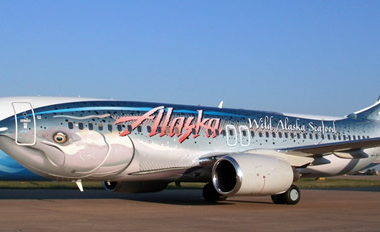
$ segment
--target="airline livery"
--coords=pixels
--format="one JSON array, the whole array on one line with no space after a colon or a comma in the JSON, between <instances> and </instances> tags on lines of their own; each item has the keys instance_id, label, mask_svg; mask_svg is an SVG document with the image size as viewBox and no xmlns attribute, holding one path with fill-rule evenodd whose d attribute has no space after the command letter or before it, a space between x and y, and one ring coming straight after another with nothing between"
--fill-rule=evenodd
<instances>
[{"instance_id":1,"label":"airline livery","mask_svg":"<svg viewBox=\"0 0 380 232\"><path fill-rule=\"evenodd\" d=\"M104 188L114 192L129 193L161 191L171 182L206 182L203 193L205 200L218 201L234 195L269 195L275 204L296 204L300 199L300 191L293 183L303 177L315 177L332 176L355 172L380 159L380 99L370 107L341 118L298 115L280 113L231 109L208 107L153 103L74 98L33 97L0 98L0 152L0 180L19 179L47 179L61 181L74 181L83 192L82 181L103 181Z\"/></svg>"}]
</instances>

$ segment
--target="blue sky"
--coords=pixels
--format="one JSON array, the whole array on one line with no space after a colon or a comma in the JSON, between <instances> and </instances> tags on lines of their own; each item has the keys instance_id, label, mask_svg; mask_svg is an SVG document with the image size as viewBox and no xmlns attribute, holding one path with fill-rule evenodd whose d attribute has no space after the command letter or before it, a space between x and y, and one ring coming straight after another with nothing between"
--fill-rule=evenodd
<instances>
[{"instance_id":1,"label":"blue sky","mask_svg":"<svg viewBox=\"0 0 380 232\"><path fill-rule=\"evenodd\" d=\"M323 115L344 115L368 106L376 100L380 93L380 1L46 1L0 1L0 97L24 95L61 96L75 96L129 100L217 106L222 99L226 107L264 110Z\"/></svg>"}]
</instances>

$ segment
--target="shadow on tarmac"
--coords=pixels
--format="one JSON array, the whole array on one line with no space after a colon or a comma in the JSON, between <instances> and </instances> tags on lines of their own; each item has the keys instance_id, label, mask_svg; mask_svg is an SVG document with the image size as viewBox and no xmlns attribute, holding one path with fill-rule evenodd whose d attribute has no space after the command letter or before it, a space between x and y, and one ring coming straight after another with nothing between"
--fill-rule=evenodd
<instances>
[{"instance_id":1,"label":"shadow on tarmac","mask_svg":"<svg viewBox=\"0 0 380 232\"><path fill-rule=\"evenodd\" d=\"M78 190L38 189L2 189L0 192L0 200L51 200L58 199L62 200L71 199L112 199L122 199L136 201L156 203L180 205L220 205L233 204L228 202L209 202L204 200L202 196L202 190L166 190L156 193L149 193L127 194L109 192L105 190L85 190L83 193Z\"/></svg>"},{"instance_id":2,"label":"shadow on tarmac","mask_svg":"<svg viewBox=\"0 0 380 232\"><path fill-rule=\"evenodd\" d=\"M66 189L0 189L0 200L51 200L58 199L62 200L69 199L115 199L121 199L134 201L155 203L175 205L192 205L190 206L199 205L203 206L206 205L231 205L243 202L257 204L273 204L270 202L237 200L232 198L226 201L216 202L209 202L204 200L202 196L202 189L186 189L166 190L156 193L146 193L130 194L114 193L103 190L85 190L83 193L78 190ZM313 191L325 190L340 191L359 191L380 192L380 187L365 187L363 188L353 188L313 189Z\"/></svg>"}]
</instances>

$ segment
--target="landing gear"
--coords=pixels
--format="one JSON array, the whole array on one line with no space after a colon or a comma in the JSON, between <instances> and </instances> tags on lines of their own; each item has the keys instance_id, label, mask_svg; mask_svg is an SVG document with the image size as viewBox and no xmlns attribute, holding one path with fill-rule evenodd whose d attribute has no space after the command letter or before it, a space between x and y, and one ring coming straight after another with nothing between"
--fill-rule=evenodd
<instances>
[{"instance_id":1,"label":"landing gear","mask_svg":"<svg viewBox=\"0 0 380 232\"><path fill-rule=\"evenodd\" d=\"M220 195L215 189L212 183L209 183L205 185L203 189L203 196L206 201L222 201L227 199L227 197L225 196Z\"/></svg>"},{"instance_id":2,"label":"landing gear","mask_svg":"<svg viewBox=\"0 0 380 232\"><path fill-rule=\"evenodd\" d=\"M272 200L275 204L283 204L294 205L298 203L300 199L301 195L300 191L298 187L294 185L292 185L287 191L281 194L271 196Z\"/></svg>"}]
</instances>

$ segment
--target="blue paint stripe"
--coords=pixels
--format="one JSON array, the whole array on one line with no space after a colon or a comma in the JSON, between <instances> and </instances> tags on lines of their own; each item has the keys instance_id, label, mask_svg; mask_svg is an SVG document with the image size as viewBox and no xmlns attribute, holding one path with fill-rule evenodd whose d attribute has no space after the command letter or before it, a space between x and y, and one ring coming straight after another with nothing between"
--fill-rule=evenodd
<instances>
[{"instance_id":1,"label":"blue paint stripe","mask_svg":"<svg viewBox=\"0 0 380 232\"><path fill-rule=\"evenodd\" d=\"M205 115L209 115L224 116L237 117L241 117L248 118L248 116L245 116L236 114L220 112L210 111L206 111L202 113ZM179 113L184 113L195 114L199 113L197 111L185 110L175 110L172 112Z\"/></svg>"},{"instance_id":2,"label":"blue paint stripe","mask_svg":"<svg viewBox=\"0 0 380 232\"><path fill-rule=\"evenodd\" d=\"M204 115L213 115L224 116L237 117L246 118L250 118L247 116L241 115L229 113L217 112L204 112Z\"/></svg>"},{"instance_id":3,"label":"blue paint stripe","mask_svg":"<svg viewBox=\"0 0 380 232\"><path fill-rule=\"evenodd\" d=\"M71 112L90 111L95 111L114 110L118 110L137 111L143 111L145 112L150 110L153 108L143 107L82 107L80 108L62 109L57 110L53 110L40 112L36 112L35 115L39 115L55 113L67 113Z\"/></svg>"},{"instance_id":4,"label":"blue paint stripe","mask_svg":"<svg viewBox=\"0 0 380 232\"><path fill-rule=\"evenodd\" d=\"M153 109L152 107L77 107L79 108L61 109L55 110L51 110L39 112L35 112L35 115L40 115L58 113L69 113L73 112L90 111L132 111L147 112ZM204 115L219 116L234 117L245 118L249 118L249 116L242 115L230 113L211 111L204 111L203 113ZM196 114L198 113L198 111L192 110L173 110L174 113ZM22 118L25 116L20 116L17 118ZM167 108L165 108L165 112L167 112ZM28 115L26 116L30 116L32 115Z\"/></svg>"}]
</instances>

